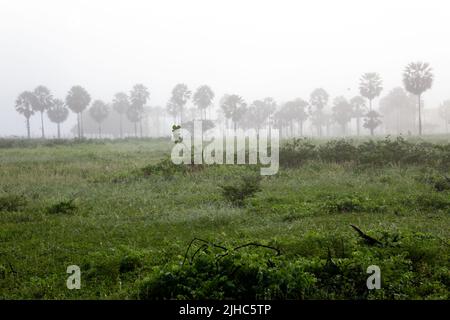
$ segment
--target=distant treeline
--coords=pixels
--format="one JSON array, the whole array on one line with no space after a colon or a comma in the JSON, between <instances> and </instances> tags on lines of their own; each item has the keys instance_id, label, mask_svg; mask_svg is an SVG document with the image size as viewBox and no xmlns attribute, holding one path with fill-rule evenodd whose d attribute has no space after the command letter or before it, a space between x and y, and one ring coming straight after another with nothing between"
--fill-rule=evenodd
<instances>
[{"instance_id":1,"label":"distant treeline","mask_svg":"<svg viewBox=\"0 0 450 320\"><path fill-rule=\"evenodd\" d=\"M379 101L378 111L373 108L373 100L380 96L383 89L382 80L379 74L373 72L365 73L360 77L359 88L360 94L349 99L343 96L337 96L331 102L329 93L321 87L312 91L308 100L298 98L279 104L271 97L247 103L242 96L235 94L225 94L219 101L219 110L213 110L215 93L208 85L202 85L192 94L187 85L180 83L175 86L165 108L145 106L151 97L148 88L141 84L136 84L128 94L121 92L116 93L109 104L99 99L92 101L90 94L82 86L75 86L70 89L64 100L53 97L49 89L44 86L39 86L33 91L23 91L16 100L15 109L26 118L27 135L30 139L30 117L36 113L40 114L41 126L41 136L45 139L44 112L52 122L57 124L58 138L61 138L60 125L67 120L70 110L77 115L77 127L73 131L80 139L86 133L100 137L105 133L114 138L127 136L132 132L135 137L169 135L171 131L165 132L165 123L186 124L195 119L212 120L215 125L221 125L227 128L259 129L269 127L278 128L285 137L305 136L304 124L308 121L317 136L330 136L332 127L338 127L340 132L344 136L349 134L349 126L354 118L356 125L356 134L360 135L363 127L373 136L377 128L383 123L385 131L398 134L405 133L423 135L422 94L432 87L434 76L428 63L417 62L408 64L403 73L403 81L404 89L400 87L395 88ZM439 108L439 114L444 121L447 134L450 121L450 100L445 100ZM186 108L189 101L193 104L194 108ZM83 113L87 109L89 117L85 118ZM219 116L213 119L213 113Z\"/></svg>"}]
</instances>

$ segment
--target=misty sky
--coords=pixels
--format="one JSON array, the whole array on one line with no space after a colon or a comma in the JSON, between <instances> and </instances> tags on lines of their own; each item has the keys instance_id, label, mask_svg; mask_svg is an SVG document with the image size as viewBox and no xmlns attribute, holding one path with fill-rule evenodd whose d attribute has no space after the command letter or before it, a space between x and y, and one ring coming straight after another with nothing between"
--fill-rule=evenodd
<instances>
[{"instance_id":1,"label":"misty sky","mask_svg":"<svg viewBox=\"0 0 450 320\"><path fill-rule=\"evenodd\" d=\"M401 73L407 62L419 60L430 62L435 72L435 83L433 89L425 94L425 108L437 107L443 99L450 99L450 5L448 1L336 0L285 1L215 0L164 0L159 1L117 0L38 0L0 0L0 135L25 135L24 117L14 111L14 100L21 91L32 90L39 84L47 86L56 97L64 98L71 85L82 85L89 91L93 99L111 100L116 91L129 91L134 83L143 83L149 88L151 95L150 105L165 105L175 84L184 81L192 90L203 84L209 84L216 93L216 103L224 92L241 94L248 101L271 95L279 102L298 97L307 99L314 88L323 86L332 96L344 95L350 98L358 93L358 81L361 73L374 71L380 73L384 80L384 96L392 87L401 85ZM38 136L40 128L38 117L33 117L32 133ZM65 134L76 121L72 113L68 122L62 127ZM51 133L55 132L55 125L46 118L47 130Z\"/></svg>"}]
</instances>

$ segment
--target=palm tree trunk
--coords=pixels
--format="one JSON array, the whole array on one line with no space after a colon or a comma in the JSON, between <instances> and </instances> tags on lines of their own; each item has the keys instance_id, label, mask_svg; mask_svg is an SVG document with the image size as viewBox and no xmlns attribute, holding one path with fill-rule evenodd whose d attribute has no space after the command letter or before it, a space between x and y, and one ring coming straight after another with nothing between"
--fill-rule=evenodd
<instances>
[{"instance_id":1,"label":"palm tree trunk","mask_svg":"<svg viewBox=\"0 0 450 320\"><path fill-rule=\"evenodd\" d=\"M137 137L137 122L134 122L135 134L136 139Z\"/></svg>"},{"instance_id":2,"label":"palm tree trunk","mask_svg":"<svg viewBox=\"0 0 450 320\"><path fill-rule=\"evenodd\" d=\"M44 127L43 116L43 111L41 111L41 125L42 139L45 139Z\"/></svg>"},{"instance_id":3,"label":"palm tree trunk","mask_svg":"<svg viewBox=\"0 0 450 320\"><path fill-rule=\"evenodd\" d=\"M81 138L81 134L80 119L80 115L81 114L77 113L77 125L78 133L77 131L78 135L78 138Z\"/></svg>"},{"instance_id":4,"label":"palm tree trunk","mask_svg":"<svg viewBox=\"0 0 450 320\"><path fill-rule=\"evenodd\" d=\"M123 116L124 115L120 114L120 136L121 140L123 137L123 133L122 120Z\"/></svg>"},{"instance_id":5,"label":"palm tree trunk","mask_svg":"<svg viewBox=\"0 0 450 320\"><path fill-rule=\"evenodd\" d=\"M57 126L57 136L59 140L60 138L60 124L58 121Z\"/></svg>"},{"instance_id":6,"label":"palm tree trunk","mask_svg":"<svg viewBox=\"0 0 450 320\"><path fill-rule=\"evenodd\" d=\"M358 115L357 120L357 136L360 136L360 118Z\"/></svg>"},{"instance_id":7,"label":"palm tree trunk","mask_svg":"<svg viewBox=\"0 0 450 320\"><path fill-rule=\"evenodd\" d=\"M140 119L140 135L141 139L143 136L142 123L142 119Z\"/></svg>"},{"instance_id":8,"label":"palm tree trunk","mask_svg":"<svg viewBox=\"0 0 450 320\"><path fill-rule=\"evenodd\" d=\"M303 134L303 121L300 121L300 135L302 138Z\"/></svg>"},{"instance_id":9,"label":"palm tree trunk","mask_svg":"<svg viewBox=\"0 0 450 320\"><path fill-rule=\"evenodd\" d=\"M30 129L30 121L28 116L26 119L27 132L27 136L29 140L31 138Z\"/></svg>"},{"instance_id":10,"label":"palm tree trunk","mask_svg":"<svg viewBox=\"0 0 450 320\"><path fill-rule=\"evenodd\" d=\"M101 134L102 136L101 131L101 124L99 124L99 137L101 140Z\"/></svg>"},{"instance_id":11,"label":"palm tree trunk","mask_svg":"<svg viewBox=\"0 0 450 320\"><path fill-rule=\"evenodd\" d=\"M80 138L83 138L84 134L83 125L82 112L80 112Z\"/></svg>"},{"instance_id":12,"label":"palm tree trunk","mask_svg":"<svg viewBox=\"0 0 450 320\"><path fill-rule=\"evenodd\" d=\"M422 135L422 129L421 112L421 96L419 93L418 97L418 101L419 115L419 135Z\"/></svg>"}]
</instances>

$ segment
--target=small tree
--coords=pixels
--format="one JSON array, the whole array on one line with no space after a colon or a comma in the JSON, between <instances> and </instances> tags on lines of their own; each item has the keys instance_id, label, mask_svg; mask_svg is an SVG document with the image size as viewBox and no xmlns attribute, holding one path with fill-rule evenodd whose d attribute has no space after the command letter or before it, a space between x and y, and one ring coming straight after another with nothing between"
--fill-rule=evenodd
<instances>
[{"instance_id":1,"label":"small tree","mask_svg":"<svg viewBox=\"0 0 450 320\"><path fill-rule=\"evenodd\" d=\"M359 87L361 95L369 100L369 112L373 111L372 110L372 102L374 98L378 97L383 89L382 84L382 80L378 73L366 73L362 75L360 81L360 85ZM374 122L374 118L370 118L373 120L367 120L366 123L372 123L371 135L375 134L374 133L374 129L379 125L378 123L374 128L373 126L377 121ZM375 116L376 112L375 113L371 113L371 117ZM363 126L368 128L365 125Z\"/></svg>"},{"instance_id":2,"label":"small tree","mask_svg":"<svg viewBox=\"0 0 450 320\"><path fill-rule=\"evenodd\" d=\"M78 136L80 139L83 135L82 113L87 107L91 100L91 98L87 91L81 86L73 86L69 91L66 97L66 104L73 112L77 114Z\"/></svg>"},{"instance_id":3,"label":"small tree","mask_svg":"<svg viewBox=\"0 0 450 320\"><path fill-rule=\"evenodd\" d=\"M49 89L44 86L39 86L35 88L34 93L36 99L32 100L34 101L33 107L34 111L39 112L40 112L41 118L41 128L42 138L45 138L44 126L44 122L43 117L44 112L48 110L52 104L53 97L52 96Z\"/></svg>"},{"instance_id":4,"label":"small tree","mask_svg":"<svg viewBox=\"0 0 450 320\"><path fill-rule=\"evenodd\" d=\"M69 114L69 110L61 99L54 99L53 102L52 106L48 109L47 114L47 115L52 122L57 124L57 136L59 140L61 136L60 131L60 124L67 120Z\"/></svg>"},{"instance_id":5,"label":"small tree","mask_svg":"<svg viewBox=\"0 0 450 320\"><path fill-rule=\"evenodd\" d=\"M20 94L16 100L15 104L15 108L17 112L23 115L26 119L27 136L29 140L31 136L30 131L30 118L34 113L33 107L32 107L35 102L34 101L36 98L34 94L29 91L25 91Z\"/></svg>"},{"instance_id":6,"label":"small tree","mask_svg":"<svg viewBox=\"0 0 450 320\"><path fill-rule=\"evenodd\" d=\"M123 115L126 113L130 106L130 104L128 96L123 92L120 92L115 94L112 104L112 108L119 114L120 136L120 138L123 138Z\"/></svg>"},{"instance_id":7,"label":"small tree","mask_svg":"<svg viewBox=\"0 0 450 320\"><path fill-rule=\"evenodd\" d=\"M372 137L374 134L374 130L382 123L380 119L380 114L377 112L373 110L372 110L368 112L365 119L364 118L364 122L363 126L366 128L370 130L370 133Z\"/></svg>"},{"instance_id":8,"label":"small tree","mask_svg":"<svg viewBox=\"0 0 450 320\"><path fill-rule=\"evenodd\" d=\"M89 111L90 116L98 123L99 134L99 138L103 137L102 136L101 128L101 124L107 117L109 113L109 109L108 107L103 101L99 100L95 100L92 105Z\"/></svg>"},{"instance_id":9,"label":"small tree","mask_svg":"<svg viewBox=\"0 0 450 320\"><path fill-rule=\"evenodd\" d=\"M405 69L403 75L403 82L406 90L411 93L417 96L418 100L419 127L419 135L422 135L421 105L421 96L424 92L432 87L433 81L434 76L430 67L428 63L417 62L415 63L410 63Z\"/></svg>"}]
</instances>

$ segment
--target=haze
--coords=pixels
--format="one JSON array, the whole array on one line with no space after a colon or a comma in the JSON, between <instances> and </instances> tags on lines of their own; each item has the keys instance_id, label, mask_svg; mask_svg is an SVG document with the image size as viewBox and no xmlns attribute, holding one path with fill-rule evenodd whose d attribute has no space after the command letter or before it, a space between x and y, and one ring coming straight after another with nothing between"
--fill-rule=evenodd
<instances>
[{"instance_id":1,"label":"haze","mask_svg":"<svg viewBox=\"0 0 450 320\"><path fill-rule=\"evenodd\" d=\"M252 1L232 0L222 1L190 0L140 1L136 0L118 1L105 0L85 1L50 0L32 1L16 0L12 1L0 1L0 89L0 135L24 135L24 118L14 110L14 101L20 92L44 85L50 89L55 97L64 98L71 86L80 85L88 90L93 99L112 100L113 94L119 91L128 92L136 82L145 84L150 92L150 106L165 106L173 87L178 83L186 83L192 91L202 84L208 84L216 93L215 105L224 93L237 93L249 101L270 96L280 102L299 97L308 99L310 92L317 87L324 87L333 96L343 95L349 98L358 94L358 84L361 73L378 72L384 80L382 96L395 86L402 86L401 73L408 62L421 60L431 63L435 77L433 88L424 94L425 109L436 108L443 100L450 99L450 11L446 1L347 1ZM39 117L33 117L31 126L33 136L40 136ZM66 134L76 122L76 116L72 113L63 129ZM47 125L49 134L54 134L56 126Z\"/></svg>"}]
</instances>

